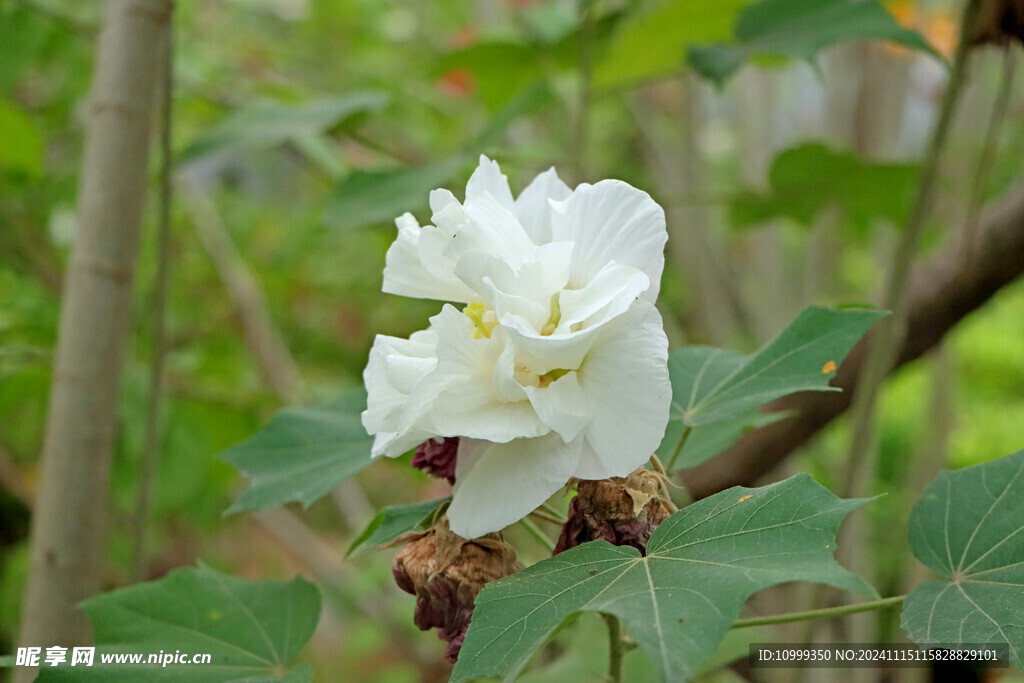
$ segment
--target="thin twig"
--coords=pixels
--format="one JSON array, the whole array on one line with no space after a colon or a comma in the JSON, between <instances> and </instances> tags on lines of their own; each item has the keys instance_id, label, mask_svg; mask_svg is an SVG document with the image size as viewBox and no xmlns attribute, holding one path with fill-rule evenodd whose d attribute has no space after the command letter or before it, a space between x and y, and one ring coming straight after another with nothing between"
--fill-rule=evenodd
<instances>
[{"instance_id":1,"label":"thin twig","mask_svg":"<svg viewBox=\"0 0 1024 683\"><path fill-rule=\"evenodd\" d=\"M161 88L160 147L161 158L157 236L157 269L153 299L154 321L147 407L142 458L142 468L134 515L132 555L133 561L133 580L137 582L144 579L146 566L146 534L152 506L152 494L159 461L160 417L165 360L167 355L166 320L171 264L171 209L173 198L172 178L173 170L172 134L173 127L174 39L172 15L167 32Z\"/></svg>"},{"instance_id":2,"label":"thin twig","mask_svg":"<svg viewBox=\"0 0 1024 683\"><path fill-rule=\"evenodd\" d=\"M999 135L1002 130L1009 104L1015 69L1015 57L1013 48L1008 44L1004 48L1004 57L1002 67L1002 76L986 132L981 153L979 157L966 217L963 229L964 249L966 260L970 261L972 253L976 246L980 212L984 200L996 151Z\"/></svg>"},{"instance_id":3,"label":"thin twig","mask_svg":"<svg viewBox=\"0 0 1024 683\"><path fill-rule=\"evenodd\" d=\"M288 403L296 403L302 391L302 380L298 367L287 348L268 311L264 295L251 272L237 252L215 206L209 196L194 183L186 180L180 186L187 198L186 205L199 238L215 266L239 312L246 346L255 358L261 374L268 386Z\"/></svg>"},{"instance_id":4,"label":"thin twig","mask_svg":"<svg viewBox=\"0 0 1024 683\"><path fill-rule=\"evenodd\" d=\"M965 84L970 42L968 38L977 12L977 2L967 2L962 20L961 35L937 123L925 156L915 199L895 250L887 276L883 296L883 307L891 311L893 316L878 322L871 337L866 361L853 402L852 437L848 461L849 467L843 493L845 497L859 495L873 476L874 459L867 456L875 439L875 407L880 390L895 361L895 353L905 333L906 319L906 304L911 263L932 205L939 174L941 157L946 145L954 114Z\"/></svg>"},{"instance_id":5,"label":"thin twig","mask_svg":"<svg viewBox=\"0 0 1024 683\"><path fill-rule=\"evenodd\" d=\"M579 86L580 90L576 113L574 146L576 169L580 178L586 178L589 172L589 159L590 129L589 122L592 91L594 21L593 0L578 0L578 12L580 25L578 55Z\"/></svg>"}]
</instances>

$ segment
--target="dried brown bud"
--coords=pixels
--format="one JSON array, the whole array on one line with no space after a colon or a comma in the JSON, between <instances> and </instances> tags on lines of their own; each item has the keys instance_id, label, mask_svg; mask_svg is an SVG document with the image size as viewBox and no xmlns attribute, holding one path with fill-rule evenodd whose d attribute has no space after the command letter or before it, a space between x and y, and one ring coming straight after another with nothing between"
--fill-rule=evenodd
<instances>
[{"instance_id":1,"label":"dried brown bud","mask_svg":"<svg viewBox=\"0 0 1024 683\"><path fill-rule=\"evenodd\" d=\"M569 506L567 520L552 554L557 554L588 541L605 540L615 545L629 545L645 553L647 543L655 528L678 509L665 494L666 479L664 475L641 467L626 477L617 477L601 480L581 480L577 486L578 493Z\"/></svg>"},{"instance_id":2,"label":"dried brown bud","mask_svg":"<svg viewBox=\"0 0 1024 683\"><path fill-rule=\"evenodd\" d=\"M1024 43L1024 0L975 0L977 4L977 13L970 32L969 40L970 44L975 45L988 43L1002 45L1013 39Z\"/></svg>"},{"instance_id":3,"label":"dried brown bud","mask_svg":"<svg viewBox=\"0 0 1024 683\"><path fill-rule=\"evenodd\" d=\"M522 569L523 565L517 561L515 550L496 533L468 541L450 531L446 517L441 517L434 527L410 542L396 555L393 565L393 573L397 584L403 590L417 597L413 623L422 630L437 628L439 637L449 643L445 656L453 663L457 658L473 613L475 598L487 583Z\"/></svg>"},{"instance_id":4,"label":"dried brown bud","mask_svg":"<svg viewBox=\"0 0 1024 683\"><path fill-rule=\"evenodd\" d=\"M426 440L418 446L411 465L433 476L446 479L453 484L455 480L456 459L459 443L459 437L446 437L437 439L433 438Z\"/></svg>"}]
</instances>

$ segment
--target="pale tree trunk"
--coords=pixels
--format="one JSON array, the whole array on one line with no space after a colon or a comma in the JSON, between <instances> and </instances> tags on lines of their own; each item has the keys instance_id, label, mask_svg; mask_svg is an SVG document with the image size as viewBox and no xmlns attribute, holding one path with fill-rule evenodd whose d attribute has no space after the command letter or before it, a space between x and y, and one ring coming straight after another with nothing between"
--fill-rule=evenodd
<instances>
[{"instance_id":1,"label":"pale tree trunk","mask_svg":"<svg viewBox=\"0 0 1024 683\"><path fill-rule=\"evenodd\" d=\"M169 34L172 0L107 0L92 89L78 199L79 228L66 277L42 460L42 474L35 513L31 551L31 570L25 598L19 642L21 646L82 645L90 640L90 625L75 604L101 590L111 453L114 438L118 389L128 339L133 277L139 246L143 206L147 187L147 163L155 90L163 49ZM16 669L15 681L30 680L34 673L31 669Z\"/></svg>"}]
</instances>

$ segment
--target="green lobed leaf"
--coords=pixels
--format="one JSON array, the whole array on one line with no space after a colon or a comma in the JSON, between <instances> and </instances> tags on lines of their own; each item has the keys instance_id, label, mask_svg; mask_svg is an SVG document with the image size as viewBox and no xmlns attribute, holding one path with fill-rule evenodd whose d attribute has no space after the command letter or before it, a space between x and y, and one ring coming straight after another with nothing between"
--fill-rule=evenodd
<instances>
[{"instance_id":1,"label":"green lobed leaf","mask_svg":"<svg viewBox=\"0 0 1024 683\"><path fill-rule=\"evenodd\" d=\"M622 21L610 38L608 50L594 68L594 84L598 87L611 87L628 85L680 70L684 66L687 47L697 44L728 40L732 35L732 29L739 11L753 0L664 0L630 16Z\"/></svg>"},{"instance_id":2,"label":"green lobed leaf","mask_svg":"<svg viewBox=\"0 0 1024 683\"><path fill-rule=\"evenodd\" d=\"M363 532L353 541L346 554L346 558L357 557L374 549L379 545L391 542L406 532L427 528L439 507L451 501L450 497L412 504L385 507L377 513Z\"/></svg>"},{"instance_id":3,"label":"green lobed leaf","mask_svg":"<svg viewBox=\"0 0 1024 683\"><path fill-rule=\"evenodd\" d=\"M730 222L736 227L747 227L781 216L809 226L823 209L833 206L865 227L873 219L885 219L895 224L902 224L913 197L918 178L918 166L912 164L873 162L862 159L853 153L834 150L821 143L805 143L779 153L773 161L769 174L770 191L766 193L745 192L730 202Z\"/></svg>"},{"instance_id":4,"label":"green lobed leaf","mask_svg":"<svg viewBox=\"0 0 1024 683\"><path fill-rule=\"evenodd\" d=\"M388 103L388 96L384 92L370 91L353 91L340 96L316 99L301 104L293 105L272 101L259 101L248 104L230 113L216 125L193 141L182 153L182 159L187 160L229 147L267 148L306 136L324 133L354 115L383 108Z\"/></svg>"},{"instance_id":5,"label":"green lobed leaf","mask_svg":"<svg viewBox=\"0 0 1024 683\"><path fill-rule=\"evenodd\" d=\"M81 604L94 627L96 651L92 668L68 663L41 667L39 681L156 681L197 683L251 680L270 681L312 681L312 669L306 665L294 665L294 661L315 630L320 615L321 597L315 585L299 577L287 582L265 580L248 581L203 567L176 569L160 580L137 584L92 598ZM101 654L155 654L162 653L211 654L210 664L101 664Z\"/></svg>"},{"instance_id":6,"label":"green lobed leaf","mask_svg":"<svg viewBox=\"0 0 1024 683\"><path fill-rule=\"evenodd\" d=\"M901 27L890 13L876 0L762 0L740 11L735 27L735 43L689 48L689 62L698 73L720 84L733 74L745 60L759 55L782 56L813 61L822 49L843 41L876 39L892 41L911 49L923 51L938 57L934 49L915 31Z\"/></svg>"},{"instance_id":7,"label":"green lobed leaf","mask_svg":"<svg viewBox=\"0 0 1024 683\"><path fill-rule=\"evenodd\" d=\"M422 206L428 193L456 177L468 163L468 157L461 155L421 166L382 171L355 171L342 180L335 189L327 208L326 219L329 224L340 229L351 229L373 224L389 223L403 212Z\"/></svg>"},{"instance_id":8,"label":"green lobed leaf","mask_svg":"<svg viewBox=\"0 0 1024 683\"><path fill-rule=\"evenodd\" d=\"M595 541L572 549L487 586L477 598L474 615L451 680L460 681L479 676L514 677L562 623L576 613L594 611L614 614L655 664L664 680L679 681L691 678L724 637L750 595L775 584L794 581L812 581L876 596L871 586L833 561L834 535L843 517L866 501L840 499L804 474L758 489L735 487L681 509L654 531L643 558L636 549Z\"/></svg>"},{"instance_id":9,"label":"green lobed leaf","mask_svg":"<svg viewBox=\"0 0 1024 683\"><path fill-rule=\"evenodd\" d=\"M262 509L296 501L309 505L370 464L372 440L362 425L360 415L365 406L365 390L361 389L334 401L315 406L283 410L270 421L265 428L249 439L223 452L220 457L234 466L251 479L251 485L225 513Z\"/></svg>"},{"instance_id":10,"label":"green lobed leaf","mask_svg":"<svg viewBox=\"0 0 1024 683\"><path fill-rule=\"evenodd\" d=\"M998 460L952 472L942 472L912 509L909 525L910 548L918 559L942 578L922 584L910 593L904 603L901 626L912 640L921 644L1008 643L1011 663L1024 669L1024 489L1024 450Z\"/></svg>"},{"instance_id":11,"label":"green lobed leaf","mask_svg":"<svg viewBox=\"0 0 1024 683\"><path fill-rule=\"evenodd\" d=\"M813 306L801 312L780 335L750 355L708 347L697 346L685 347L670 354L669 367L673 390L674 414L688 426L694 427L734 418L776 398L799 391L814 390L838 390L827 385L836 369L856 342L862 337L875 321L888 313L882 311L836 310Z\"/></svg>"}]
</instances>

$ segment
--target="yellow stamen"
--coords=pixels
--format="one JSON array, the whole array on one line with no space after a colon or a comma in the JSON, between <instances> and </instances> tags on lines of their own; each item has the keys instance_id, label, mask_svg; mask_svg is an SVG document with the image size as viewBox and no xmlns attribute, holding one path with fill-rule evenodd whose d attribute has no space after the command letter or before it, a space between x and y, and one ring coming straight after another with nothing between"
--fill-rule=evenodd
<instances>
[{"instance_id":1,"label":"yellow stamen","mask_svg":"<svg viewBox=\"0 0 1024 683\"><path fill-rule=\"evenodd\" d=\"M463 312L474 324L473 338L477 339L486 338L490 338L493 329L499 324L495 312L487 309L485 304L481 302L474 302L469 304L464 308Z\"/></svg>"},{"instance_id":2,"label":"yellow stamen","mask_svg":"<svg viewBox=\"0 0 1024 683\"><path fill-rule=\"evenodd\" d=\"M552 335L559 323L561 317L559 299L559 292L557 292L552 296L550 305L551 311L550 316L548 320L541 330L541 335L546 336Z\"/></svg>"}]
</instances>

